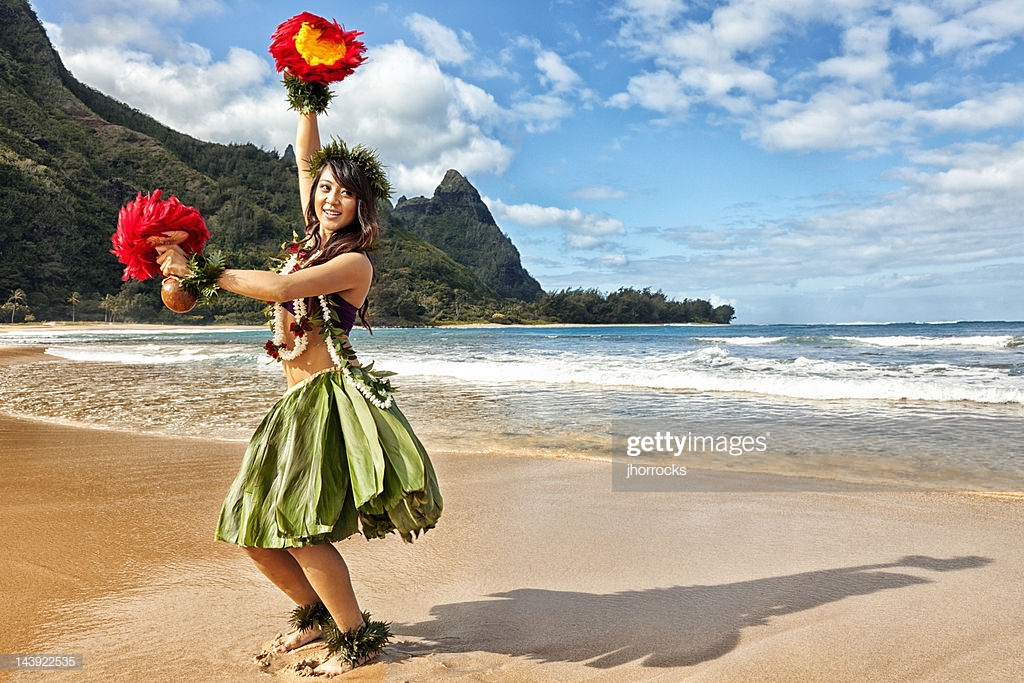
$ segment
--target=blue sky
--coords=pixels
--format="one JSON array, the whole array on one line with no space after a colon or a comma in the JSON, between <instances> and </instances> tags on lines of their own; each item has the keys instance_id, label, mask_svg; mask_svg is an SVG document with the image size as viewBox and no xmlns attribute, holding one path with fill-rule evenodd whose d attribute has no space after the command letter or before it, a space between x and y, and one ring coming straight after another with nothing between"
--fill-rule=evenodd
<instances>
[{"instance_id":1,"label":"blue sky","mask_svg":"<svg viewBox=\"0 0 1024 683\"><path fill-rule=\"evenodd\" d=\"M545 289L651 287L675 298L702 298L735 306L741 323L1024 320L1024 56L1024 0L912 2L773 0L718 2L671 0L520 0L516 2L255 2L240 0L30 0L64 62L77 78L193 137L220 142L249 142L281 152L291 141L295 125L266 47L276 24L301 11L313 12L365 33L368 62L340 85L321 132L378 148L401 196L430 195L449 167L459 170L480 190L498 223L520 249L524 264Z\"/></svg>"}]
</instances>

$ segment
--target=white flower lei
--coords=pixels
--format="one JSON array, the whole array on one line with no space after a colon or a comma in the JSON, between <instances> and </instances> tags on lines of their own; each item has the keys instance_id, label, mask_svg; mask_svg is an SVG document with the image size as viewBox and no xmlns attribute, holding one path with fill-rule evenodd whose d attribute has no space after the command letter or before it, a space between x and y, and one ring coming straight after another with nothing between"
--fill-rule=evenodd
<instances>
[{"instance_id":1,"label":"white flower lei","mask_svg":"<svg viewBox=\"0 0 1024 683\"><path fill-rule=\"evenodd\" d=\"M369 402L381 409L388 409L393 405L394 401L390 392L385 393L383 400L378 393L364 381L353 374L350 367L346 366L342 370L345 379ZM386 391L382 388L382 392Z\"/></svg>"},{"instance_id":2,"label":"white flower lei","mask_svg":"<svg viewBox=\"0 0 1024 683\"><path fill-rule=\"evenodd\" d=\"M336 347L335 341L332 337L327 344L330 355L336 366L341 367L344 378L369 402L381 409L389 409L393 404L393 399L386 387L382 386L379 393L370 386L361 378L355 376L352 371L353 364L347 359L342 359ZM331 314L326 295L319 295L319 300L325 326L330 324ZM385 398L380 398L382 393Z\"/></svg>"},{"instance_id":3,"label":"white flower lei","mask_svg":"<svg viewBox=\"0 0 1024 683\"><path fill-rule=\"evenodd\" d=\"M369 402L381 409L388 409L393 405L394 401L387 384L378 382L381 386L378 392L360 377L356 377L352 372L350 362L339 355L333 335L327 333L327 348L335 366L342 368L343 377ZM274 336L273 343L276 348L278 358L282 360L293 360L302 354L307 348L307 331L295 336L292 349L285 348L284 321L284 306L278 301L274 306L274 315L272 327ZM292 300L294 318L301 327L306 320L307 312L304 299ZM331 313L326 294L320 294L318 298L325 327L331 328ZM280 271L286 274L293 272L297 265L299 259L297 254L291 256ZM309 258L315 258L319 251Z\"/></svg>"},{"instance_id":4,"label":"white flower lei","mask_svg":"<svg viewBox=\"0 0 1024 683\"><path fill-rule=\"evenodd\" d=\"M329 353L335 365L341 367L347 366L349 364L341 359L333 342L333 339L329 339L327 345ZM331 320L330 312L325 293L318 296L321 311L325 325L329 325Z\"/></svg>"},{"instance_id":5,"label":"white flower lei","mask_svg":"<svg viewBox=\"0 0 1024 683\"><path fill-rule=\"evenodd\" d=\"M293 360L298 357L306 350L308 342L307 330L293 336L293 347L289 349L285 347L284 318L285 309L281 302L275 302L274 307L274 315L272 324L273 338L273 343L276 349L278 359L286 361ZM297 324L301 327L306 320L307 312L304 299L294 299L292 303L293 309L292 314ZM288 274L295 270L299 259L298 254L293 254L283 266L280 272ZM319 252L309 257L314 258Z\"/></svg>"}]
</instances>

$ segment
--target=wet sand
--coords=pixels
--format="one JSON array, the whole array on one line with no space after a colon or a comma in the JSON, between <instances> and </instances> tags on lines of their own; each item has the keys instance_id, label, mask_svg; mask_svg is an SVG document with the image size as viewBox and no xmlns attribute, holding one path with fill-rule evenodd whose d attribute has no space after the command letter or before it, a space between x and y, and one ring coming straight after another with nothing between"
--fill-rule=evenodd
<instances>
[{"instance_id":1,"label":"wet sand","mask_svg":"<svg viewBox=\"0 0 1024 683\"><path fill-rule=\"evenodd\" d=\"M392 622L397 641L380 660L338 680L423 681L882 681L1019 680L1024 678L1024 638L1018 624L1024 609L1024 507L1018 496L836 492L736 493L612 493L610 464L585 460L488 456L435 452L447 510L438 527L412 545L353 538L339 544L352 569L362 608ZM297 681L292 665L321 653L319 644L276 659L266 672L251 661L261 644L283 628L291 606L235 548L211 539L221 500L242 456L244 444L70 427L0 416L3 474L0 490L3 554L0 563L0 653L84 654L82 670L45 676L77 681ZM33 350L0 351L0 363L17 362ZM39 681L39 672L7 672L0 679Z\"/></svg>"}]
</instances>

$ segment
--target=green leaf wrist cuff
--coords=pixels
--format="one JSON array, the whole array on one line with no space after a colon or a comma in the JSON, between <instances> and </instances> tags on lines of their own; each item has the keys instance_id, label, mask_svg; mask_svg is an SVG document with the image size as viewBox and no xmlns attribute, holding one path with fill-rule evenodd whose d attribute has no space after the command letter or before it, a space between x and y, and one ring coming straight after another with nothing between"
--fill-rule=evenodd
<instances>
[{"instance_id":1,"label":"green leaf wrist cuff","mask_svg":"<svg viewBox=\"0 0 1024 683\"><path fill-rule=\"evenodd\" d=\"M216 302L219 296L219 289L217 281L226 268L224 256L221 251L212 251L208 256L198 253L193 253L189 259L189 264L192 274L180 279L180 288L185 291L197 297L197 304L209 306Z\"/></svg>"}]
</instances>

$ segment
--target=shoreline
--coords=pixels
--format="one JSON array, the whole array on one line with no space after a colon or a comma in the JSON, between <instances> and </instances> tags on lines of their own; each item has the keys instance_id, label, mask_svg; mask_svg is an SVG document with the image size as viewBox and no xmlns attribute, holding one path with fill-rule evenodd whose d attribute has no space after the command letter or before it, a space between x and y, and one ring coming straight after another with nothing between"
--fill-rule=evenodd
<instances>
[{"instance_id":1,"label":"shoreline","mask_svg":"<svg viewBox=\"0 0 1024 683\"><path fill-rule=\"evenodd\" d=\"M362 608L393 623L396 643L357 677L388 681L469 680L515 681L652 680L1004 680L1024 674L1024 638L1015 624L1024 607L1021 500L956 494L838 492L724 493L613 493L605 462L438 453L433 456L447 507L438 527L408 546L393 538L368 543L357 536L338 544L351 566ZM249 659L285 622L290 606L236 548L211 540L218 508L245 448L238 444L44 425L0 414L8 476L0 486L6 552L0 562L0 588L8 627L0 637L0 651L81 653L85 662L75 681L179 681L184 670L204 680L244 681L299 680L287 667L321 652L320 644L277 658L264 672ZM34 674L12 673L13 680L34 680Z\"/></svg>"},{"instance_id":2,"label":"shoreline","mask_svg":"<svg viewBox=\"0 0 1024 683\"><path fill-rule=\"evenodd\" d=\"M822 467L789 465L778 455L764 462L699 464L692 459L685 463L691 474L681 486L668 486L669 491L686 492L747 490L747 480L755 481L753 488L762 490L849 491L882 490L981 493L1015 495L1023 490L1010 479L984 478L978 472L946 470L941 477L919 479L893 468L892 462L885 466L866 458L861 466L848 465L830 468L828 457L839 458L836 454L823 453L817 456ZM535 448L519 448L507 440L472 442L490 444L487 448L473 449L466 439L454 442L429 421L424 423L420 435L430 451L439 450L483 457L492 454L547 460L583 460L607 464L617 461L614 453L604 448L594 451L590 441L584 446L569 439L557 446L539 445ZM56 413L41 415L0 408L0 414L38 424L42 429L50 426L160 438L210 441L228 444L246 444L252 432L236 430L211 436L198 436L168 422L162 431L157 425L133 426L131 422L95 422L92 414L77 420ZM57 366L84 362L46 354L47 344L4 344L0 336L0 368L41 361ZM429 413L417 414L425 408L414 406L410 418L430 420ZM715 483L717 477L732 477L737 481L721 487ZM778 486L766 486L758 477L784 483ZM713 483L705 486L701 481L710 476ZM51 371L39 370L35 374L45 376ZM855 457L852 463L861 461Z\"/></svg>"},{"instance_id":3,"label":"shoreline","mask_svg":"<svg viewBox=\"0 0 1024 683\"><path fill-rule=\"evenodd\" d=\"M36 323L0 323L0 341L2 341L5 333L24 331L51 330L58 329L62 331L74 330L89 331L144 331L151 330L166 331L211 328L229 330L253 330L266 329L266 325L212 324L180 324L176 325L157 323L115 323L89 322L52 321Z\"/></svg>"},{"instance_id":4,"label":"shoreline","mask_svg":"<svg viewBox=\"0 0 1024 683\"><path fill-rule=\"evenodd\" d=\"M0 339L7 332L15 332L21 330L47 329L117 330L168 330L202 328L251 330L266 329L265 325L253 325L210 323L184 324L176 325L161 323L133 323L88 321L84 322L58 321L27 323L0 323ZM526 323L510 323L468 322L466 323L452 323L397 326L375 325L373 329L490 329L575 328L598 327L616 328L629 327L735 327L735 324L710 323L558 323L548 322Z\"/></svg>"},{"instance_id":5,"label":"shoreline","mask_svg":"<svg viewBox=\"0 0 1024 683\"><path fill-rule=\"evenodd\" d=\"M1022 494L1013 492L945 492L853 490L795 476L759 474L744 477L744 491L729 490L738 473L711 471L723 490L649 493L614 491L608 459L430 450L446 505L440 525L408 547L396 538L368 543L358 536L338 544L352 570L360 607L392 623L396 643L351 678L385 681L449 681L846 680L1007 680L1024 677L1024 642L1015 615L1024 612ZM0 414L6 476L0 487L5 554L0 560L0 594L8 627L0 636L0 652L83 654L84 664L73 680L178 682L182 676L237 682L298 681L295 664L322 655L320 643L274 658L265 670L251 662L263 643L285 628L291 603L262 577L237 548L211 540L219 506L244 452L246 442L143 433ZM0 367L52 358L42 345L0 345ZM7 672L14 681L33 681L35 674Z\"/></svg>"},{"instance_id":6,"label":"shoreline","mask_svg":"<svg viewBox=\"0 0 1024 683\"><path fill-rule=\"evenodd\" d=\"M885 326L904 325L934 326L979 323L1008 324L1020 324L1024 321L1000 320L959 320L955 321L922 321L882 322L859 321L849 322L829 322L715 323L711 322L673 323L563 323L545 322L508 324L487 322L446 323L434 325L429 324L400 326L375 325L373 329L531 329L603 327L607 328L642 327L698 327L703 328L788 327L810 326L815 327ZM265 329L266 325L258 324L208 323L194 324L136 323L88 321L82 322L60 321L45 321L28 323L0 323L0 340L5 332L42 329L125 330L168 330L202 328L250 330Z\"/></svg>"}]
</instances>

